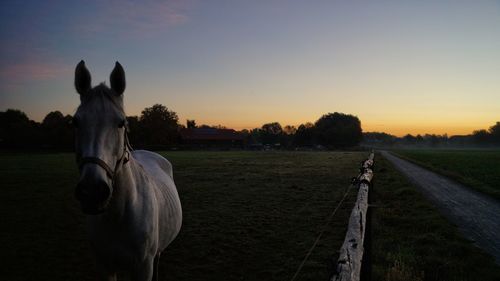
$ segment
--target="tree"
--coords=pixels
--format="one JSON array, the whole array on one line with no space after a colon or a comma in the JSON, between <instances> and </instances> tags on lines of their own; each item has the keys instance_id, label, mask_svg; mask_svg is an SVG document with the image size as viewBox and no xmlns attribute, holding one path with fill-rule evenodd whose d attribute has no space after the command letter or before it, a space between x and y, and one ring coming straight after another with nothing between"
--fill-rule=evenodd
<instances>
[{"instance_id":1,"label":"tree","mask_svg":"<svg viewBox=\"0 0 500 281\"><path fill-rule=\"evenodd\" d=\"M195 120L190 120L188 119L186 123L187 123L186 125L188 129L196 128L196 124Z\"/></svg>"},{"instance_id":2,"label":"tree","mask_svg":"<svg viewBox=\"0 0 500 281\"><path fill-rule=\"evenodd\" d=\"M144 142L151 145L171 145L177 143L178 139L178 129L179 127L177 114L161 104L156 104L143 110L140 119L140 123L143 130Z\"/></svg>"},{"instance_id":3,"label":"tree","mask_svg":"<svg viewBox=\"0 0 500 281\"><path fill-rule=\"evenodd\" d=\"M261 129L257 128L253 128L255 129L250 130L246 136L246 140L245 138L247 144L262 144L261 133Z\"/></svg>"},{"instance_id":4,"label":"tree","mask_svg":"<svg viewBox=\"0 0 500 281\"><path fill-rule=\"evenodd\" d=\"M44 138L44 143L49 146L53 148L69 148L73 147L74 141L74 131L71 126L72 117L69 115L64 116L60 111L52 111L46 115L41 124L42 129Z\"/></svg>"},{"instance_id":5,"label":"tree","mask_svg":"<svg viewBox=\"0 0 500 281\"><path fill-rule=\"evenodd\" d=\"M145 143L142 132L143 130L138 116L129 116L125 118L127 119L127 125L128 135L129 141L132 146L139 144L143 144Z\"/></svg>"},{"instance_id":6,"label":"tree","mask_svg":"<svg viewBox=\"0 0 500 281\"><path fill-rule=\"evenodd\" d=\"M287 147L290 148L293 144L294 140L294 136L297 130L298 129L294 126L290 125L285 125L287 126L283 127L283 133L281 139L282 144Z\"/></svg>"},{"instance_id":7,"label":"tree","mask_svg":"<svg viewBox=\"0 0 500 281\"><path fill-rule=\"evenodd\" d=\"M489 144L491 135L490 134L487 130L481 129L483 130L478 130L474 131L472 137L475 143L478 144Z\"/></svg>"},{"instance_id":8,"label":"tree","mask_svg":"<svg viewBox=\"0 0 500 281\"><path fill-rule=\"evenodd\" d=\"M296 133L297 129L295 126L290 125L286 125L283 129L283 132L287 135L294 135Z\"/></svg>"},{"instance_id":9,"label":"tree","mask_svg":"<svg viewBox=\"0 0 500 281\"><path fill-rule=\"evenodd\" d=\"M392 145L396 142L397 138L396 136L381 132L365 132L367 133L363 133L363 141L365 144L374 145Z\"/></svg>"},{"instance_id":10,"label":"tree","mask_svg":"<svg viewBox=\"0 0 500 281\"><path fill-rule=\"evenodd\" d=\"M260 132L261 132L261 138L263 143L266 144L273 144L280 143L281 141L281 137L283 133L283 130L281 126L278 122L271 122L273 123L268 123L263 125Z\"/></svg>"},{"instance_id":11,"label":"tree","mask_svg":"<svg viewBox=\"0 0 500 281\"><path fill-rule=\"evenodd\" d=\"M211 128L218 129L227 129L227 127L219 124L217 125L211 126Z\"/></svg>"},{"instance_id":12,"label":"tree","mask_svg":"<svg viewBox=\"0 0 500 281\"><path fill-rule=\"evenodd\" d=\"M405 135L402 139L404 144L411 145L415 145L417 142L418 138L410 134Z\"/></svg>"},{"instance_id":13,"label":"tree","mask_svg":"<svg viewBox=\"0 0 500 281\"><path fill-rule=\"evenodd\" d=\"M294 136L293 143L297 146L308 146L313 144L314 134L314 126L312 123L308 122L309 123L299 125L299 126L296 131Z\"/></svg>"},{"instance_id":14,"label":"tree","mask_svg":"<svg viewBox=\"0 0 500 281\"><path fill-rule=\"evenodd\" d=\"M25 113L19 110L15 109L8 109L4 112L0 112L0 145L7 147L23 147L29 145L37 145L40 141L38 131L38 124L35 122L29 119Z\"/></svg>"},{"instance_id":15,"label":"tree","mask_svg":"<svg viewBox=\"0 0 500 281\"><path fill-rule=\"evenodd\" d=\"M358 145L362 138L361 121L355 116L336 112L326 114L316 121L314 130L318 143L326 146L345 147Z\"/></svg>"},{"instance_id":16,"label":"tree","mask_svg":"<svg viewBox=\"0 0 500 281\"><path fill-rule=\"evenodd\" d=\"M492 142L497 143L495 144L500 144L500 122L495 122L497 123L489 128L489 134L490 132Z\"/></svg>"},{"instance_id":17,"label":"tree","mask_svg":"<svg viewBox=\"0 0 500 281\"><path fill-rule=\"evenodd\" d=\"M415 138L415 143L418 144L422 144L424 143L424 139L427 138L428 140L429 136L428 134L426 134L425 137L419 134L417 134L417 136Z\"/></svg>"}]
</instances>

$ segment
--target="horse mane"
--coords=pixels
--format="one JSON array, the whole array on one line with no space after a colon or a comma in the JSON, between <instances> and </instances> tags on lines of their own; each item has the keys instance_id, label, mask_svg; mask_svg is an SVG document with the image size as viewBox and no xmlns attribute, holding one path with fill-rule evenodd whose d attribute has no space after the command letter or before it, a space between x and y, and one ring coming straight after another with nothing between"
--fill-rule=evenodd
<instances>
[{"instance_id":1,"label":"horse mane","mask_svg":"<svg viewBox=\"0 0 500 281\"><path fill-rule=\"evenodd\" d=\"M110 101L115 108L116 109L125 116L125 113L123 105L123 95L118 96L103 82L93 88L86 94L81 96L81 103L80 107L83 105L87 104L94 100L99 99L103 101L106 100ZM102 102L103 106L107 103Z\"/></svg>"}]
</instances>

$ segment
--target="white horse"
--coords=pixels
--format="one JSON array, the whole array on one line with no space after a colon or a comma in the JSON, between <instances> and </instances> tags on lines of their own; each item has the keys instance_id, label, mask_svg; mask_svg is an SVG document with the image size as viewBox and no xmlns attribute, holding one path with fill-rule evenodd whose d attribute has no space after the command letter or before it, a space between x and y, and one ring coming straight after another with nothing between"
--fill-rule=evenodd
<instances>
[{"instance_id":1,"label":"white horse","mask_svg":"<svg viewBox=\"0 0 500 281\"><path fill-rule=\"evenodd\" d=\"M173 179L172 166L166 159L155 153L147 151L131 151L128 143L126 117L123 108L123 93L125 89L125 74L121 65L117 62L110 76L110 88L103 84L91 88L91 76L82 60L77 66L75 72L75 87L80 96L81 103L74 116L74 124L76 128L76 154L80 172L80 179L75 193L84 213L88 214L88 222L90 238L96 255L100 280L116 280L116 271L129 271L132 280L157 280L158 261L161 253L174 239L180 230L182 219L181 205Z\"/></svg>"}]
</instances>

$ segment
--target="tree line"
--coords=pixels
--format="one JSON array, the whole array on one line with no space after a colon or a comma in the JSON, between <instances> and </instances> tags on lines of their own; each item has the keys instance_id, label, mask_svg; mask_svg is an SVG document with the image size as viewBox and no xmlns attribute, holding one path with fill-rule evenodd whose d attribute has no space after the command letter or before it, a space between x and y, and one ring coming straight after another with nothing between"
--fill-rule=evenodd
<instances>
[{"instance_id":1,"label":"tree line","mask_svg":"<svg viewBox=\"0 0 500 281\"><path fill-rule=\"evenodd\" d=\"M308 122L297 126L287 125L283 126L277 122L272 122L264 124L259 128L237 132L244 138L244 146L249 147L256 147L269 146L276 148L294 149L299 148L340 148L353 147L361 144L367 146L406 146L429 147L456 147L479 146L487 147L500 145L500 121L487 129L476 130L472 134L459 136L437 135L433 134L417 135L408 134L402 137L398 137L382 132L362 132L360 120L355 116L336 112L323 115L314 123ZM59 111L54 111L47 114L41 122L32 121L23 111L15 109L9 109L0 112L0 148L51 148L67 150L72 150L74 143L74 132L71 115L64 115ZM129 137L133 146L139 148L163 148L175 147L182 143L180 131L185 128L207 128L224 129L224 126L197 125L195 120L187 120L186 125L180 124L177 113L160 104L156 104L144 109L139 116L127 116Z\"/></svg>"},{"instance_id":2,"label":"tree line","mask_svg":"<svg viewBox=\"0 0 500 281\"><path fill-rule=\"evenodd\" d=\"M322 115L314 124L309 122L298 126L287 125L283 127L278 122L274 122L265 124L260 128L256 128L251 130L243 130L241 134L244 134L248 144L259 144L279 146L287 148L308 147L340 148L353 147L358 145L363 138L360 120L355 116L336 112Z\"/></svg>"},{"instance_id":3,"label":"tree line","mask_svg":"<svg viewBox=\"0 0 500 281\"><path fill-rule=\"evenodd\" d=\"M496 124L486 129L475 130L472 134L448 136L447 134L441 135L432 134L416 135L408 134L402 137L396 137L396 136L381 132L368 132L363 134L363 144L371 146L405 146L428 147L495 147L500 145L500 122L496 122Z\"/></svg>"},{"instance_id":4,"label":"tree line","mask_svg":"<svg viewBox=\"0 0 500 281\"><path fill-rule=\"evenodd\" d=\"M290 125L282 126L277 122L266 123L259 128L237 132L244 138L246 146L257 146L262 145L285 148L322 146L326 148L339 148L350 147L358 145L362 139L361 121L355 116L336 112L323 115L314 123L305 123L296 127ZM15 109L9 109L0 112L0 148L50 148L72 150L74 143L74 129L72 123L72 116L63 114L59 111L53 111L47 114L41 122L32 121L23 111ZM139 116L127 116L127 123L130 141L134 147L156 147L161 148L174 147L181 143L180 130L184 128L208 128L225 129L221 126L197 125L195 120L187 120L186 125L179 124L178 114L160 103L144 109Z\"/></svg>"},{"instance_id":5,"label":"tree line","mask_svg":"<svg viewBox=\"0 0 500 281\"><path fill-rule=\"evenodd\" d=\"M5 148L24 148L28 147L41 148L53 148L71 150L74 145L74 128L71 115L64 115L59 111L53 111L47 114L41 122L37 122L32 120L23 112L17 109L8 109L0 113L0 147ZM140 146L151 145L162 145L166 146L178 143L178 132L179 126L177 114L162 105L157 104L143 110L140 116L127 116L127 126L129 133L129 139L132 143Z\"/></svg>"}]
</instances>

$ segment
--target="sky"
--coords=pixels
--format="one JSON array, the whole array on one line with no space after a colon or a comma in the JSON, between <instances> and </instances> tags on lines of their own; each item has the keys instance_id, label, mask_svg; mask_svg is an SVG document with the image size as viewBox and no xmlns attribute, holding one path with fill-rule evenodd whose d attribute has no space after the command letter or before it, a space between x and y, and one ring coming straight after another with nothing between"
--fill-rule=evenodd
<instances>
[{"instance_id":1,"label":"sky","mask_svg":"<svg viewBox=\"0 0 500 281\"><path fill-rule=\"evenodd\" d=\"M15 108L26 112L30 118L39 121L50 111L59 110L65 114L73 114L80 101L73 85L75 65L83 59L92 74L93 85L107 81L116 60L124 66L127 79L125 106L127 115L139 115L144 108L159 103L176 112L181 123L193 118L197 124L221 125L235 129L254 128L270 122L279 122L284 126L316 121L321 115L331 112L341 112L358 116L364 131L382 131L400 136L406 134L468 134L477 129L488 128L500 120L500 1L411 1L399 0L385 1L247 0L179 0L23 1L2 0L0 4L0 110Z\"/></svg>"}]
</instances>

